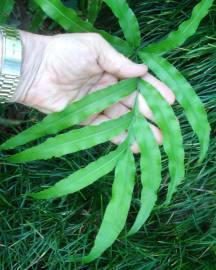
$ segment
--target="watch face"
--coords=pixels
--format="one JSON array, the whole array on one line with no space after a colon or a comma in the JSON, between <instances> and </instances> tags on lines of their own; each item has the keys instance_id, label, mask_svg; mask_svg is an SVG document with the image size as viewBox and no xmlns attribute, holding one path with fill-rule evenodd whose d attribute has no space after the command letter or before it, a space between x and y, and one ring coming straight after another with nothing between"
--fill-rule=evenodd
<instances>
[{"instance_id":1,"label":"watch face","mask_svg":"<svg viewBox=\"0 0 216 270\"><path fill-rule=\"evenodd\" d=\"M22 52L22 44L19 33L17 30L11 28L5 27L0 27L0 34L1 42L0 46L2 58L0 77L0 103L8 102L13 95L18 85L21 72Z\"/></svg>"},{"instance_id":2,"label":"watch face","mask_svg":"<svg viewBox=\"0 0 216 270\"><path fill-rule=\"evenodd\" d=\"M1 61L1 65L2 67L2 62L3 48L3 39L2 30L1 29L3 28L0 27L0 52L1 58L0 56Z\"/></svg>"},{"instance_id":3,"label":"watch face","mask_svg":"<svg viewBox=\"0 0 216 270\"><path fill-rule=\"evenodd\" d=\"M6 28L6 30L2 30L4 31L2 47L3 47L2 62L2 73L5 74L16 76L20 76L21 71L22 51L22 45L21 41L19 37L18 31L14 29L10 29L8 32Z\"/></svg>"}]
</instances>

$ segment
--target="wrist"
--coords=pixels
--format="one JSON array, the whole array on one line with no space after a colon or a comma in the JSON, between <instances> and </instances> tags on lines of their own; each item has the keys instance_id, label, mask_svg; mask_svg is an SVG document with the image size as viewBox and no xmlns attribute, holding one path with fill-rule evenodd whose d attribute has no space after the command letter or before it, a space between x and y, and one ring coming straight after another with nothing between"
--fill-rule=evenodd
<instances>
[{"instance_id":1,"label":"wrist","mask_svg":"<svg viewBox=\"0 0 216 270\"><path fill-rule=\"evenodd\" d=\"M32 86L39 70L41 65L45 49L50 38L49 36L45 36L34 34L20 30L19 30L21 38L23 49L23 55L20 80L17 88L15 92L10 101L11 102L15 102L22 103L26 105L28 105L27 99L28 93Z\"/></svg>"},{"instance_id":2,"label":"wrist","mask_svg":"<svg viewBox=\"0 0 216 270\"><path fill-rule=\"evenodd\" d=\"M0 66L1 68L2 60L3 51L2 44L2 39L0 36Z\"/></svg>"}]
</instances>

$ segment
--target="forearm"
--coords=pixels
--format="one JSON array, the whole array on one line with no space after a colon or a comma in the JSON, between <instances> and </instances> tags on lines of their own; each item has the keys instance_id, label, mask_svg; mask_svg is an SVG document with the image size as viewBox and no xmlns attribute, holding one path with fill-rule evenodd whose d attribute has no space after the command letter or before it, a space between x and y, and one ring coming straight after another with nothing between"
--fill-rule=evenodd
<instances>
[{"instance_id":1,"label":"forearm","mask_svg":"<svg viewBox=\"0 0 216 270\"><path fill-rule=\"evenodd\" d=\"M2 75L2 89L0 89L1 102L17 102L26 104L25 100L29 90L31 87L39 70L47 43L50 38L49 36L38 35L19 30L19 36L15 31L2 27L2 33L0 36L0 72ZM11 81L10 82L3 76L11 76L15 75L19 78L17 82L17 77L7 79ZM13 35L16 35L16 40L13 39Z\"/></svg>"},{"instance_id":2,"label":"forearm","mask_svg":"<svg viewBox=\"0 0 216 270\"><path fill-rule=\"evenodd\" d=\"M29 90L33 83L40 67L41 59L47 43L47 40L51 37L45 36L43 36L23 31L20 30L20 34L23 48L23 54L22 59L21 74L20 81L15 93L12 98L10 102L17 102L24 103L25 100Z\"/></svg>"}]
</instances>

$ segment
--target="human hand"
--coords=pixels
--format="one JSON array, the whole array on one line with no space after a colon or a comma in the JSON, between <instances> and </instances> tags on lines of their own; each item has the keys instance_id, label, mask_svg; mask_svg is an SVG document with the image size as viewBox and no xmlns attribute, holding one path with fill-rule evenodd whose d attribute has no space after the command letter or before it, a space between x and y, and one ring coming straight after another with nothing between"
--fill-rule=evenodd
<instances>
[{"instance_id":1,"label":"human hand","mask_svg":"<svg viewBox=\"0 0 216 270\"><path fill-rule=\"evenodd\" d=\"M61 34L53 36L46 36L36 35L21 31L21 34L24 46L24 61L22 69L22 75L18 89L12 100L35 108L44 113L49 113L63 110L68 104L83 97L87 94L115 83L119 80L134 77L142 77L157 88L160 92L171 105L174 102L175 98L171 90L165 85L147 72L147 66L134 63L119 53L111 46L99 35L94 33L78 34ZM137 94L136 92L125 98L120 102L110 107L103 112L90 118L81 124L98 124L106 120L117 118L132 109ZM143 115L149 119L154 120L151 112L147 104L140 94L138 98L140 110ZM150 125L158 143L162 144L162 136L160 130L153 125ZM126 136L126 134L122 134L111 141L117 144L121 142ZM137 144L132 147L134 152L138 151Z\"/></svg>"}]
</instances>

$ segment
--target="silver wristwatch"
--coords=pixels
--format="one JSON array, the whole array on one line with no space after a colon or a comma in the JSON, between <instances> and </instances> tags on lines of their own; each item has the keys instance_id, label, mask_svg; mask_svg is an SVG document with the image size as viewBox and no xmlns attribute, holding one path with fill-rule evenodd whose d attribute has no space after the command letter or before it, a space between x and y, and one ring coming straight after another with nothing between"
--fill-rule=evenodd
<instances>
[{"instance_id":1,"label":"silver wristwatch","mask_svg":"<svg viewBox=\"0 0 216 270\"><path fill-rule=\"evenodd\" d=\"M2 63L0 63L0 103L4 103L9 101L15 92L18 85L21 73L22 53L22 44L20 36L19 31L11 27L0 27L0 33L2 37L2 53Z\"/></svg>"}]
</instances>

